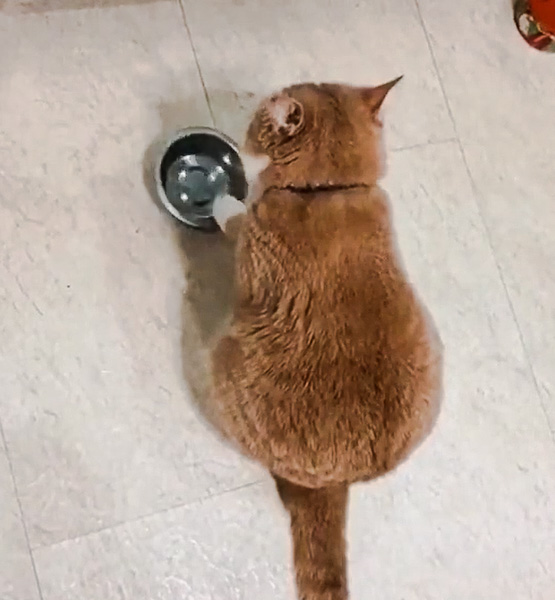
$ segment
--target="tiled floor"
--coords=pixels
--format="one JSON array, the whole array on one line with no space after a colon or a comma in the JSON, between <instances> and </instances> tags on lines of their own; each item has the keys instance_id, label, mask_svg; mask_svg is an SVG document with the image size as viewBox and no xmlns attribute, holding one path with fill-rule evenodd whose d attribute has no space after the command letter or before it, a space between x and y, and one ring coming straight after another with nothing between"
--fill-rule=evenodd
<instances>
[{"instance_id":1,"label":"tiled floor","mask_svg":"<svg viewBox=\"0 0 555 600\"><path fill-rule=\"evenodd\" d=\"M269 89L300 79L377 83L402 73L407 77L392 95L387 117L390 170L385 184L392 198L400 242L410 273L436 317L446 348L446 397L442 417L433 437L404 468L375 484L353 489L349 526L352 599L425 600L552 600L555 581L555 60L526 48L512 26L510 0L341 0L35 0L0 0L0 600L291 599L293 595L287 522L266 474L220 442L197 414L205 383L205 349L225 315L229 292L229 250L219 239L179 231L151 200L149 164L159 136L188 124L214 124L239 138L254 103Z\"/></svg>"}]
</instances>

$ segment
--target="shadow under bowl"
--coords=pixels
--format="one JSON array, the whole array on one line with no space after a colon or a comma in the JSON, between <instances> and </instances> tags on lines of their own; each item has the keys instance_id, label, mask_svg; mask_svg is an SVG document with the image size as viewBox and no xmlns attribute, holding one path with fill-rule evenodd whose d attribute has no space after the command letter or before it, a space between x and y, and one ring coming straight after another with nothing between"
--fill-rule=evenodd
<instances>
[{"instance_id":1,"label":"shadow under bowl","mask_svg":"<svg viewBox=\"0 0 555 600\"><path fill-rule=\"evenodd\" d=\"M248 187L237 146L231 139L215 129L204 127L192 127L177 132L167 143L155 169L156 186L159 199L171 215L180 221L194 228L209 231L216 231L218 227L212 215L214 199L228 193L242 202L247 195Z\"/></svg>"}]
</instances>

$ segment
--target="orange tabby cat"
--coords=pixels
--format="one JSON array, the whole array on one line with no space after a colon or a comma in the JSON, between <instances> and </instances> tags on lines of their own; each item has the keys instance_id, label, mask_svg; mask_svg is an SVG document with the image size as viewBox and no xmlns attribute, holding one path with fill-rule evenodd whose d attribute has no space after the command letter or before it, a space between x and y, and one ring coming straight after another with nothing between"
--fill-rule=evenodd
<instances>
[{"instance_id":1,"label":"orange tabby cat","mask_svg":"<svg viewBox=\"0 0 555 600\"><path fill-rule=\"evenodd\" d=\"M231 328L214 351L214 419L225 435L236 442L245 454L261 462L274 476L280 496L290 514L298 592L301 600L344 600L348 597L344 532L349 483L374 479L398 465L429 434L438 413L441 370L440 346L432 325L405 276L396 251L387 197L376 183L383 173L379 108L396 81L374 88L306 84L290 87L264 101L253 118L246 138L247 165L253 163L261 169L247 210L230 196L218 200L214 214L224 231L238 235L235 311Z\"/></svg>"}]
</instances>

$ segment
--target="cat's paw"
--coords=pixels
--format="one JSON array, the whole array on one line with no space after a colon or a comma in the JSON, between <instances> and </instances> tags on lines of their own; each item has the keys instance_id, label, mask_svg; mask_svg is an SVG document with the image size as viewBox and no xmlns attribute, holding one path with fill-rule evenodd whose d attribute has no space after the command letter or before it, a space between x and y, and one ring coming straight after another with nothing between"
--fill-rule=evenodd
<instances>
[{"instance_id":1,"label":"cat's paw","mask_svg":"<svg viewBox=\"0 0 555 600\"><path fill-rule=\"evenodd\" d=\"M226 226L230 220L239 215L243 215L248 211L245 205L231 195L224 195L215 199L213 207L213 216L221 230L225 232Z\"/></svg>"}]
</instances>

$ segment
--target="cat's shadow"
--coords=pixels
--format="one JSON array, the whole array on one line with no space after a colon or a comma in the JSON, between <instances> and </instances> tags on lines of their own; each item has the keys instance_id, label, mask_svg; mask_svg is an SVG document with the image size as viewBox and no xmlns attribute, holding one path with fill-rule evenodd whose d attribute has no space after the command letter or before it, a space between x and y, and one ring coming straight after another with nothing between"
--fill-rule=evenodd
<instances>
[{"instance_id":1,"label":"cat's shadow","mask_svg":"<svg viewBox=\"0 0 555 600\"><path fill-rule=\"evenodd\" d=\"M182 358L183 374L197 407L206 418L210 418L207 404L210 391L210 352L225 328L231 314L233 294L234 270L234 253L232 244L220 232L210 233L195 230L175 221L171 229L179 259L182 263L186 282L182 305ZM161 133L146 150L143 161L143 177L145 185L154 202L162 209L155 186L154 170L168 136L185 125L184 116L188 114L186 100L159 105Z\"/></svg>"},{"instance_id":2,"label":"cat's shadow","mask_svg":"<svg viewBox=\"0 0 555 600\"><path fill-rule=\"evenodd\" d=\"M208 233L188 229L186 226L178 226L173 229L176 245L185 271L186 285L182 307L182 357L183 373L199 409L207 419L211 421L209 404L210 386L210 353L225 329L231 315L233 296L234 274L234 253L231 244L219 233Z\"/></svg>"}]
</instances>

